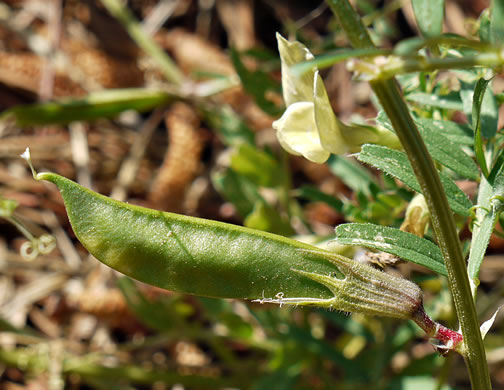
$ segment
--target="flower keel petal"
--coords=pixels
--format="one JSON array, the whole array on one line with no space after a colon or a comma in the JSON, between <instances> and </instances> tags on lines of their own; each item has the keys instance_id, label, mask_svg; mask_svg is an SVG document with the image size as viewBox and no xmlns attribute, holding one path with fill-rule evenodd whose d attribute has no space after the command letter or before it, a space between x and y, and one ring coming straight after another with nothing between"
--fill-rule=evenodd
<instances>
[{"instance_id":1,"label":"flower keel petal","mask_svg":"<svg viewBox=\"0 0 504 390\"><path fill-rule=\"evenodd\" d=\"M273 127L277 132L277 136L283 146L287 151L302 155L309 160L316 163L324 163L329 157L329 152L324 149L321 145L314 114L314 104L311 102L299 102L290 105L279 120L273 122Z\"/></svg>"}]
</instances>

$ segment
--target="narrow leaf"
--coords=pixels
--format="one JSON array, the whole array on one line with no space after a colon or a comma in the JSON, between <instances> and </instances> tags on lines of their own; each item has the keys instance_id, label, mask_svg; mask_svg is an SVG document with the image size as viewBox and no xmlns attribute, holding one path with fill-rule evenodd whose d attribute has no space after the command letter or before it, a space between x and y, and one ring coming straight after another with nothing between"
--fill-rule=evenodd
<instances>
[{"instance_id":1,"label":"narrow leaf","mask_svg":"<svg viewBox=\"0 0 504 390\"><path fill-rule=\"evenodd\" d=\"M205 119L219 135L221 139L225 144L230 145L240 144L244 142L251 144L255 144L254 140L255 136L254 134L247 126L237 113L229 106L224 105L222 106L205 106L203 107Z\"/></svg>"},{"instance_id":2,"label":"narrow leaf","mask_svg":"<svg viewBox=\"0 0 504 390\"><path fill-rule=\"evenodd\" d=\"M394 47L394 54L404 56L414 54L423 48L435 45L441 45L452 48L462 47L466 47L483 50L487 45L479 40L469 39L459 35L451 33L446 33L441 35L428 38L415 37L402 40Z\"/></svg>"},{"instance_id":3,"label":"narrow leaf","mask_svg":"<svg viewBox=\"0 0 504 390\"><path fill-rule=\"evenodd\" d=\"M475 133L474 144L475 155L484 176L488 178L489 171L487 166L483 144L482 133L481 113L483 101L487 87L490 81L483 78L480 78L476 84L473 97L472 106L472 125Z\"/></svg>"},{"instance_id":4,"label":"narrow leaf","mask_svg":"<svg viewBox=\"0 0 504 390\"><path fill-rule=\"evenodd\" d=\"M390 54L390 50L372 48L370 49L341 49L334 52L315 57L315 59L299 63L293 66L293 72L299 76L315 68L321 69L329 67L337 63L345 61L353 58L370 57Z\"/></svg>"},{"instance_id":5,"label":"narrow leaf","mask_svg":"<svg viewBox=\"0 0 504 390\"><path fill-rule=\"evenodd\" d=\"M478 168L472 159L455 143L441 133L445 126L453 122L443 121L444 123L440 124L441 121L423 120L416 119L415 122L429 152L434 160L457 173L464 178L475 180L479 177L479 172ZM393 131L392 125L386 116L382 114L376 119L380 124Z\"/></svg>"},{"instance_id":6,"label":"narrow leaf","mask_svg":"<svg viewBox=\"0 0 504 390\"><path fill-rule=\"evenodd\" d=\"M165 104L174 99L173 96L163 91L143 89L123 89L119 90L107 90L91 94L84 98L78 99L66 99L59 101L20 106L16 106L2 114L1 118L13 116L19 126L25 126L68 123L74 121L79 121L92 120L105 117L113 117L126 110L146 111L158 106Z\"/></svg>"},{"instance_id":7,"label":"narrow leaf","mask_svg":"<svg viewBox=\"0 0 504 390\"><path fill-rule=\"evenodd\" d=\"M374 145L364 145L358 157L360 161L371 165L400 180L409 187L417 192L421 193L421 189L411 166L405 153L400 151L393 150L382 146ZM444 173L440 172L440 178L449 202L450 206L454 212L465 216L469 216L469 210L473 205L461 189Z\"/></svg>"},{"instance_id":8,"label":"narrow leaf","mask_svg":"<svg viewBox=\"0 0 504 390\"><path fill-rule=\"evenodd\" d=\"M266 92L271 91L281 92L280 85L270 78L268 74L260 70L250 71L244 64L238 51L232 49L230 53L230 58L246 92L252 96L259 107L266 113L273 116L277 115L281 112L282 108L278 106L272 101L267 98Z\"/></svg>"},{"instance_id":9,"label":"narrow leaf","mask_svg":"<svg viewBox=\"0 0 504 390\"><path fill-rule=\"evenodd\" d=\"M263 199L258 192L257 187L240 175L230 169L228 169L221 172L214 172L211 176L212 183L216 190L228 201L232 203L240 216L245 217L251 213L256 203Z\"/></svg>"},{"instance_id":10,"label":"narrow leaf","mask_svg":"<svg viewBox=\"0 0 504 390\"><path fill-rule=\"evenodd\" d=\"M441 35L444 16L444 0L411 0L413 9L418 26L423 36L428 37Z\"/></svg>"},{"instance_id":11,"label":"narrow leaf","mask_svg":"<svg viewBox=\"0 0 504 390\"><path fill-rule=\"evenodd\" d=\"M483 137L488 139L494 137L497 131L498 121L498 108L497 101L492 91L491 84L484 81L465 82L461 78L461 87L459 95L463 103L463 111L468 117L469 121L473 126L473 130L475 129L473 117L474 106L476 98L481 99L479 113L479 120L481 123L481 130ZM473 72L459 72L462 78L472 78L476 81L477 75ZM475 91L478 83L480 82L479 91ZM484 84L486 84L486 89L483 89Z\"/></svg>"},{"instance_id":12,"label":"narrow leaf","mask_svg":"<svg viewBox=\"0 0 504 390\"><path fill-rule=\"evenodd\" d=\"M384 226L365 223L350 223L337 226L335 230L336 234L335 242L344 245L356 245L374 249L395 255L403 259L426 267L433 271L446 276L447 275L442 254L438 246L430 241L419 237L411 233L404 232L398 229Z\"/></svg>"},{"instance_id":13,"label":"narrow leaf","mask_svg":"<svg viewBox=\"0 0 504 390\"><path fill-rule=\"evenodd\" d=\"M488 181L492 183L493 183L501 171L503 166L504 166L504 150L501 150L494 164L490 173L489 172Z\"/></svg>"},{"instance_id":14,"label":"narrow leaf","mask_svg":"<svg viewBox=\"0 0 504 390\"><path fill-rule=\"evenodd\" d=\"M469 276L473 281L475 285L478 285L478 279L479 271L487 249L490 239L503 206L504 188L504 170L501 170L492 184L484 177L482 177L478 196L478 208L476 211L476 217L474 224L471 246L468 263L468 270Z\"/></svg>"},{"instance_id":15,"label":"narrow leaf","mask_svg":"<svg viewBox=\"0 0 504 390\"><path fill-rule=\"evenodd\" d=\"M461 100L458 96L454 94L442 95L431 94L422 92L415 92L409 94L405 96L407 100L421 104L444 109L457 110L462 111L464 107Z\"/></svg>"},{"instance_id":16,"label":"narrow leaf","mask_svg":"<svg viewBox=\"0 0 504 390\"><path fill-rule=\"evenodd\" d=\"M254 229L268 232L285 236L291 236L295 233L287 219L282 217L279 212L270 206L264 201L258 201L254 206L253 211L244 219L244 226Z\"/></svg>"},{"instance_id":17,"label":"narrow leaf","mask_svg":"<svg viewBox=\"0 0 504 390\"><path fill-rule=\"evenodd\" d=\"M371 189L373 186L377 187L377 185L368 171L350 159L344 156L332 155L328 162L329 168L331 172L341 179L346 185L356 193L361 192L367 196L371 196Z\"/></svg>"},{"instance_id":18,"label":"narrow leaf","mask_svg":"<svg viewBox=\"0 0 504 390\"><path fill-rule=\"evenodd\" d=\"M433 129L437 129L438 132L443 134L446 138L455 143L460 145L467 146L472 146L474 142L474 134L472 130L468 125L464 124L460 124L452 121L436 120L428 118L414 118L415 123L419 126L425 127L429 127Z\"/></svg>"},{"instance_id":19,"label":"narrow leaf","mask_svg":"<svg viewBox=\"0 0 504 390\"><path fill-rule=\"evenodd\" d=\"M487 43L485 42L490 42L491 37L490 28L490 10L491 9L487 8L481 14L478 21L479 27L478 34L481 41Z\"/></svg>"},{"instance_id":20,"label":"narrow leaf","mask_svg":"<svg viewBox=\"0 0 504 390\"><path fill-rule=\"evenodd\" d=\"M118 280L118 285L129 308L142 323L153 329L160 331L170 331L176 326L181 324L184 320L180 313L175 310L173 303L175 303L173 296L167 298L154 301L149 301L141 291L133 280L127 277L123 277Z\"/></svg>"},{"instance_id":21,"label":"narrow leaf","mask_svg":"<svg viewBox=\"0 0 504 390\"><path fill-rule=\"evenodd\" d=\"M259 186L273 187L281 185L285 181L285 177L279 164L274 158L265 152L249 144L241 144L231 156L231 168L237 173L245 177L256 185Z\"/></svg>"},{"instance_id":22,"label":"narrow leaf","mask_svg":"<svg viewBox=\"0 0 504 390\"><path fill-rule=\"evenodd\" d=\"M424 141L432 158L441 164L457 173L464 178L475 180L479 177L479 172L478 168L472 159L457 145L442 134L437 128L417 123L418 130L421 134Z\"/></svg>"},{"instance_id":23,"label":"narrow leaf","mask_svg":"<svg viewBox=\"0 0 504 390\"><path fill-rule=\"evenodd\" d=\"M504 2L501 0L493 0L491 7L490 32L490 42L495 45L501 45L504 40Z\"/></svg>"},{"instance_id":24,"label":"narrow leaf","mask_svg":"<svg viewBox=\"0 0 504 390\"><path fill-rule=\"evenodd\" d=\"M342 214L343 212L344 203L339 199L331 195L325 193L321 191L317 188L312 186L303 186L296 190L298 197L312 201L325 203Z\"/></svg>"}]
</instances>

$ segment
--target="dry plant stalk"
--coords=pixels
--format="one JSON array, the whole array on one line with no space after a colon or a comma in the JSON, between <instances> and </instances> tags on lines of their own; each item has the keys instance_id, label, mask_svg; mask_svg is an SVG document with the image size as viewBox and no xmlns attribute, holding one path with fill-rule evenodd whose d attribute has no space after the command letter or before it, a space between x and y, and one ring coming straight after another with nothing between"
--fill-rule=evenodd
<instances>
[{"instance_id":1,"label":"dry plant stalk","mask_svg":"<svg viewBox=\"0 0 504 390\"><path fill-rule=\"evenodd\" d=\"M198 173L201 153L203 146L203 141L199 133L200 120L194 109L185 103L176 103L168 112L165 118L169 139L169 146L163 163L149 193L149 200L155 208L171 211L182 211L185 193L187 188Z\"/></svg>"}]
</instances>

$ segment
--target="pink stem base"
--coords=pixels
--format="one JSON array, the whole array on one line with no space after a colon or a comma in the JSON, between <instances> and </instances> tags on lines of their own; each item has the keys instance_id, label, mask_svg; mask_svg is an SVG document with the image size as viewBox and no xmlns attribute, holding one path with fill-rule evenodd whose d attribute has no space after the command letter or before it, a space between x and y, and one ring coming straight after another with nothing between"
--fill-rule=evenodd
<instances>
[{"instance_id":1,"label":"pink stem base","mask_svg":"<svg viewBox=\"0 0 504 390\"><path fill-rule=\"evenodd\" d=\"M437 351L444 355L450 351L456 349L459 344L463 341L463 335L448 328L432 320L425 311L422 304L414 314L412 319L418 326L424 330L429 337L429 341L433 344Z\"/></svg>"}]
</instances>

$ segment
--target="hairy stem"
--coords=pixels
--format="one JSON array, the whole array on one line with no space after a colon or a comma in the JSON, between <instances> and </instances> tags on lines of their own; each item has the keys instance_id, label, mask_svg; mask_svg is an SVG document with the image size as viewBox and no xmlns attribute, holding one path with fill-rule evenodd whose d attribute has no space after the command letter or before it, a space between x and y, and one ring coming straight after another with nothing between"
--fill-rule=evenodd
<instances>
[{"instance_id":1,"label":"hairy stem","mask_svg":"<svg viewBox=\"0 0 504 390\"><path fill-rule=\"evenodd\" d=\"M427 202L431 215L433 227L441 250L444 256L451 291L464 339L464 357L470 376L473 389L491 389L491 385L484 348L479 328L479 324L472 296L463 255L452 213L449 206L435 166L415 125L399 89L398 82L393 78L388 79L371 81L371 85L385 111L390 119L413 168ZM356 48L365 49L375 47L370 38L358 15L353 9L347 0L326 0L345 31L352 45Z\"/></svg>"}]
</instances>

